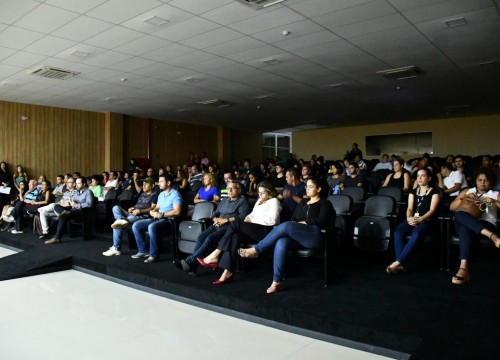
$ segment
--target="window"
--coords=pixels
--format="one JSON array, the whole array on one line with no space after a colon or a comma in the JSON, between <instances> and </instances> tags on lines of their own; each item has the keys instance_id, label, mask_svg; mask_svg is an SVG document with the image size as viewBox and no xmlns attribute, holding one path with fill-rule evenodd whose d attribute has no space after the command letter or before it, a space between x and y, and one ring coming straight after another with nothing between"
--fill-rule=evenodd
<instances>
[{"instance_id":1,"label":"window","mask_svg":"<svg viewBox=\"0 0 500 360\"><path fill-rule=\"evenodd\" d=\"M382 135L366 136L366 156L379 156L384 153L401 155L414 154L433 153L432 138L432 132L420 132L416 133L407 133Z\"/></svg>"},{"instance_id":2,"label":"window","mask_svg":"<svg viewBox=\"0 0 500 360\"><path fill-rule=\"evenodd\" d=\"M289 155L292 151L291 144L291 135L282 133L263 133L263 158L272 158L276 156L284 160L288 159Z\"/></svg>"}]
</instances>

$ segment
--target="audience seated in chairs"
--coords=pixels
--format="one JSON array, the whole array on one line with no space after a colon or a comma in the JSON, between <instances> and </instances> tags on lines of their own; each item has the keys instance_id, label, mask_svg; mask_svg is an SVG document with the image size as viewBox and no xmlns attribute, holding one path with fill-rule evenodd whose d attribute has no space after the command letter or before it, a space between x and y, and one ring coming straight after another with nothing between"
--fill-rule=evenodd
<instances>
[{"instance_id":1,"label":"audience seated in chairs","mask_svg":"<svg viewBox=\"0 0 500 360\"><path fill-rule=\"evenodd\" d=\"M81 210L93 206L93 195L86 185L86 181L82 177L78 177L75 181L75 190L67 203L61 203L55 206L53 210L58 216L58 223L56 232L54 237L46 241L45 244L56 244L61 242L66 226L67 221L71 218L82 217ZM46 207L39 208L40 214L42 214L40 210ZM43 227L43 221L42 223L42 229Z\"/></svg>"},{"instance_id":2,"label":"audience seated in chairs","mask_svg":"<svg viewBox=\"0 0 500 360\"><path fill-rule=\"evenodd\" d=\"M172 226L168 219L174 217L181 215L183 205L181 196L179 192L172 188L172 179L170 175L166 174L159 178L160 193L155 207L151 210L149 214L151 218L139 220L132 225L132 229L137 243L138 251L132 258L145 258L144 263L153 263L157 261L159 257L158 252L158 248L159 244L162 239L163 234L173 231ZM146 230L149 234L150 243L149 246L149 254L146 250L146 245L145 234Z\"/></svg>"},{"instance_id":3,"label":"audience seated in chairs","mask_svg":"<svg viewBox=\"0 0 500 360\"><path fill-rule=\"evenodd\" d=\"M452 279L452 284L463 284L469 281L471 277L469 269L471 254L471 249L481 236L487 237L494 243L497 248L500 248L500 239L497 228L498 210L500 206L500 193L491 189L496 180L495 174L491 168L487 168L481 167L474 172L475 187L463 190L460 193L450 205L450 210L455 212L454 218L455 230L459 237L460 245L460 264L458 272Z\"/></svg>"},{"instance_id":4,"label":"audience seated in chairs","mask_svg":"<svg viewBox=\"0 0 500 360\"><path fill-rule=\"evenodd\" d=\"M358 163L357 163L353 161L349 163L348 168L349 175L344 178L343 182L346 188L347 187L363 187L364 183L364 176L358 173L359 168L358 167Z\"/></svg>"},{"instance_id":5,"label":"audience seated in chairs","mask_svg":"<svg viewBox=\"0 0 500 360\"><path fill-rule=\"evenodd\" d=\"M329 191L333 194L340 194L341 192L340 186L344 181L343 170L344 170L342 166L338 161L334 161L331 165L331 175L328 176L327 181L329 187Z\"/></svg>"},{"instance_id":6,"label":"audience seated in chairs","mask_svg":"<svg viewBox=\"0 0 500 360\"><path fill-rule=\"evenodd\" d=\"M396 256L396 260L385 269L388 274L394 274L406 271L406 264L412 253L418 244L437 227L438 208L440 199L438 190L433 185L433 181L432 174L428 168L424 168L418 171L417 178L418 185L416 190L412 190L408 198L408 206L405 220L396 227L394 234L394 244ZM406 235L412 235L407 243L406 241Z\"/></svg>"},{"instance_id":7,"label":"audience seated in chairs","mask_svg":"<svg viewBox=\"0 0 500 360\"><path fill-rule=\"evenodd\" d=\"M302 199L295 211L291 221L284 222L276 227L263 239L254 247L249 249L239 249L238 252L241 257L246 258L257 257L263 252L274 248L274 269L273 282L266 292L269 294L279 292L282 288L284 277L284 267L288 249L291 248L309 248L314 249L323 247L321 228L328 226L332 223L335 215L335 211L331 202L326 199L328 192L327 185L323 179L312 178L308 180L306 188L308 198Z\"/></svg>"},{"instance_id":8,"label":"audience seated in chairs","mask_svg":"<svg viewBox=\"0 0 500 360\"><path fill-rule=\"evenodd\" d=\"M222 199L214 215L213 224L200 234L196 242L194 252L185 259L180 261L174 261L174 264L180 269L195 274L199 264L196 258L202 258L215 249L218 243L229 227L230 223L236 221L237 219L244 220L249 213L249 205L246 198L240 196L241 188L241 183L236 180L230 180L227 186L229 196Z\"/></svg>"},{"instance_id":9,"label":"audience seated in chairs","mask_svg":"<svg viewBox=\"0 0 500 360\"><path fill-rule=\"evenodd\" d=\"M158 193L154 193L153 190L155 183L154 179L150 178L143 179L143 190L138 199L136 204L126 210L116 204L112 209L112 211L115 221L111 226L113 230L113 245L106 251L102 253L105 256L110 256L121 255L121 243L123 231L125 228L129 228L131 225L140 220L149 218L150 212L155 208L158 201Z\"/></svg>"},{"instance_id":10,"label":"audience seated in chairs","mask_svg":"<svg viewBox=\"0 0 500 360\"><path fill-rule=\"evenodd\" d=\"M464 175L460 171L454 170L451 163L446 162L441 165L440 175L441 175L438 185L440 188L444 189L445 193L448 197L455 198L459 193L461 189L469 187Z\"/></svg>"},{"instance_id":11,"label":"audience seated in chairs","mask_svg":"<svg viewBox=\"0 0 500 360\"><path fill-rule=\"evenodd\" d=\"M225 270L220 278L213 283L217 285L229 282L233 280L235 268L237 263L237 249L242 244L255 243L259 241L270 231L270 227L274 226L279 223L280 218L281 206L279 201L276 197L275 189L271 183L265 181L258 184L258 194L259 198L255 204L253 211L242 220L238 217L235 217L235 221L229 223L229 227L223 236L218 242L217 249L203 259L197 258L197 261L203 266L214 269L218 266Z\"/></svg>"}]
</instances>

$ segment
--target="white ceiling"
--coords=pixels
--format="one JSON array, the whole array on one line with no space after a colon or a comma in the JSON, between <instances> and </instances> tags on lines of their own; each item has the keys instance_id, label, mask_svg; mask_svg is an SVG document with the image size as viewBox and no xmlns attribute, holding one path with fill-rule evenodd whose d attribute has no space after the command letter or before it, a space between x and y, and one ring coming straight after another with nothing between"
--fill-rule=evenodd
<instances>
[{"instance_id":1,"label":"white ceiling","mask_svg":"<svg viewBox=\"0 0 500 360\"><path fill-rule=\"evenodd\" d=\"M500 0L288 0L258 11L235 0L0 0L0 100L106 112L114 112L152 118L265 131L283 129L393 121L500 112ZM78 76L66 80L46 79L26 73L40 64L80 72ZM426 73L414 80L389 80L375 72L410 65L418 66ZM230 106L220 107L197 104L207 99L219 99ZM443 22L460 17L466 18L466 25L450 27ZM154 16L169 21L157 27L143 21ZM272 65L262 61L276 58L279 63ZM489 61L498 61L496 66L480 66ZM71 54L75 51L88 54L82 58Z\"/></svg>"}]
</instances>

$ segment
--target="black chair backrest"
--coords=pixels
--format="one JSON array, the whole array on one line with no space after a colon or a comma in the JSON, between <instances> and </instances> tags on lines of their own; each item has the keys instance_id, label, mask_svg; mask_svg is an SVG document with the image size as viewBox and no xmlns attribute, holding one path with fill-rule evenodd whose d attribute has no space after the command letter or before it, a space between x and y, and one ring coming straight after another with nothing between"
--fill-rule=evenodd
<instances>
[{"instance_id":1,"label":"black chair backrest","mask_svg":"<svg viewBox=\"0 0 500 360\"><path fill-rule=\"evenodd\" d=\"M354 203L356 203L360 202L364 200L365 192L364 188L360 187L347 187L343 190L343 194L348 195L352 198Z\"/></svg>"},{"instance_id":2,"label":"black chair backrest","mask_svg":"<svg viewBox=\"0 0 500 360\"><path fill-rule=\"evenodd\" d=\"M327 198L332 204L334 208L337 215L341 215L342 213L349 212L352 210L353 199L348 195L342 194L338 194L336 195L331 195Z\"/></svg>"},{"instance_id":3,"label":"black chair backrest","mask_svg":"<svg viewBox=\"0 0 500 360\"><path fill-rule=\"evenodd\" d=\"M199 221L203 219L207 219L212 217L212 215L215 210L217 206L214 202L210 202L206 201L207 202L202 202L195 204L192 216L192 220L195 221Z\"/></svg>"},{"instance_id":4,"label":"black chair backrest","mask_svg":"<svg viewBox=\"0 0 500 360\"><path fill-rule=\"evenodd\" d=\"M383 195L376 195L368 198L365 204L364 215L369 216L375 216L384 217L390 214L394 213L396 206L396 202L391 196Z\"/></svg>"},{"instance_id":5,"label":"black chair backrest","mask_svg":"<svg viewBox=\"0 0 500 360\"><path fill-rule=\"evenodd\" d=\"M114 200L116 198L117 194L117 190L113 189L106 191L106 196L105 194L104 200Z\"/></svg>"},{"instance_id":6,"label":"black chair backrest","mask_svg":"<svg viewBox=\"0 0 500 360\"><path fill-rule=\"evenodd\" d=\"M377 195L382 195L391 196L397 202L401 202L403 198L403 190L398 187L392 186L388 186L390 187L384 187L379 189Z\"/></svg>"},{"instance_id":7,"label":"black chair backrest","mask_svg":"<svg viewBox=\"0 0 500 360\"><path fill-rule=\"evenodd\" d=\"M127 189L123 190L121 194L118 196L118 200L123 201L127 200L131 200L132 198L132 191L130 190L125 190Z\"/></svg>"}]
</instances>

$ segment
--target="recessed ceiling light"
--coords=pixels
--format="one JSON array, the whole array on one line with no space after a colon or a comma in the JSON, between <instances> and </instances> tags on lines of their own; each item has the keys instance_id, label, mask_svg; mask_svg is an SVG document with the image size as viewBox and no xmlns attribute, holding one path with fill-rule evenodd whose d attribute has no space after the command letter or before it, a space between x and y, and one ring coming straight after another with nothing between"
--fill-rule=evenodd
<instances>
[{"instance_id":1,"label":"recessed ceiling light","mask_svg":"<svg viewBox=\"0 0 500 360\"><path fill-rule=\"evenodd\" d=\"M197 83L203 80L199 79L201 78L192 77L188 77L183 80L190 83Z\"/></svg>"},{"instance_id":2,"label":"recessed ceiling light","mask_svg":"<svg viewBox=\"0 0 500 360\"><path fill-rule=\"evenodd\" d=\"M188 108L180 108L182 109L178 109L177 112L185 112L192 111Z\"/></svg>"},{"instance_id":3,"label":"recessed ceiling light","mask_svg":"<svg viewBox=\"0 0 500 360\"><path fill-rule=\"evenodd\" d=\"M331 88L338 88L343 86L343 84L341 83L334 83L329 85L327 85Z\"/></svg>"},{"instance_id":4,"label":"recessed ceiling light","mask_svg":"<svg viewBox=\"0 0 500 360\"><path fill-rule=\"evenodd\" d=\"M153 16L144 20L143 21L149 24L157 26L160 26L168 22L169 21L162 18L155 16Z\"/></svg>"},{"instance_id":5,"label":"recessed ceiling light","mask_svg":"<svg viewBox=\"0 0 500 360\"><path fill-rule=\"evenodd\" d=\"M268 65L275 65L280 63L282 62L274 58L270 58L268 59L262 60L262 62Z\"/></svg>"},{"instance_id":6,"label":"recessed ceiling light","mask_svg":"<svg viewBox=\"0 0 500 360\"><path fill-rule=\"evenodd\" d=\"M82 51L73 50L73 51L69 53L69 55L78 57L83 58L87 57L89 54L90 53L80 52Z\"/></svg>"},{"instance_id":7,"label":"recessed ceiling light","mask_svg":"<svg viewBox=\"0 0 500 360\"><path fill-rule=\"evenodd\" d=\"M446 20L444 22L448 27L452 27L466 25L467 23L465 17L460 17L458 18L457 18Z\"/></svg>"},{"instance_id":8,"label":"recessed ceiling light","mask_svg":"<svg viewBox=\"0 0 500 360\"><path fill-rule=\"evenodd\" d=\"M258 95L260 96L255 96L254 100L255 99L258 100L262 100L266 99L270 97L269 95Z\"/></svg>"},{"instance_id":9,"label":"recessed ceiling light","mask_svg":"<svg viewBox=\"0 0 500 360\"><path fill-rule=\"evenodd\" d=\"M263 5L263 9L264 8L280 3L286 0L275 0L277 1L272 1Z\"/></svg>"},{"instance_id":10,"label":"recessed ceiling light","mask_svg":"<svg viewBox=\"0 0 500 360\"><path fill-rule=\"evenodd\" d=\"M491 60L487 61L481 62L479 64L480 67L492 67L498 65L500 61L498 60Z\"/></svg>"}]
</instances>

